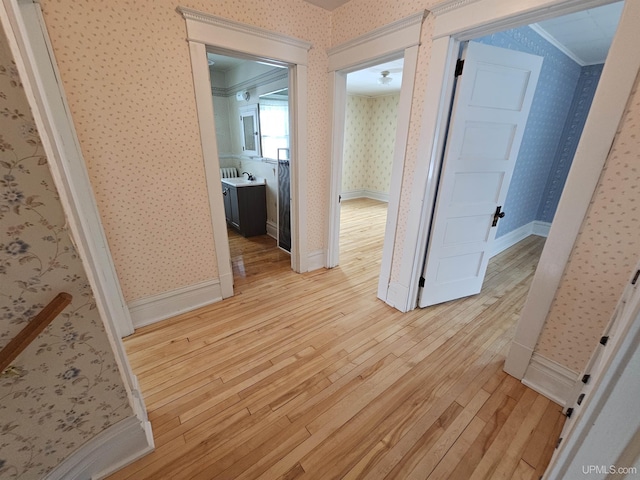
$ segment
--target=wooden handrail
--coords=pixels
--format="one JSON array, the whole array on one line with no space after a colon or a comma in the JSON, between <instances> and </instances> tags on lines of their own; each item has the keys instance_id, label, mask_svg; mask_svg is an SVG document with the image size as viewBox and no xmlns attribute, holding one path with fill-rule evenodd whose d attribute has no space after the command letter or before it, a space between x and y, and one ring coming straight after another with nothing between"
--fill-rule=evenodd
<instances>
[{"instance_id":1,"label":"wooden handrail","mask_svg":"<svg viewBox=\"0 0 640 480\"><path fill-rule=\"evenodd\" d=\"M18 334L18 335L9 342L0 352L0 373L2 373L13 361L57 316L72 300L72 294L61 292L51 302L44 307L42 311L35 316Z\"/></svg>"}]
</instances>

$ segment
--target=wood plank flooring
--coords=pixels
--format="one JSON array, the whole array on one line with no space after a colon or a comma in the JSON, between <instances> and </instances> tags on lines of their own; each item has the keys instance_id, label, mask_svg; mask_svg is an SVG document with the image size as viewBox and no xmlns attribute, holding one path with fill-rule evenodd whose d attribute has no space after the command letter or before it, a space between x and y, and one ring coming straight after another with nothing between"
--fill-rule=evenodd
<instances>
[{"instance_id":1,"label":"wood plank flooring","mask_svg":"<svg viewBox=\"0 0 640 480\"><path fill-rule=\"evenodd\" d=\"M492 259L482 293L476 296L402 314L376 298L386 208L386 204L368 200L346 201L342 205L341 266L300 275L290 272L289 257L275 248L275 242L267 237L243 241L231 238L236 295L230 299L142 329L124 341L133 369L139 379L153 427L156 451L109 477L113 480L130 479L455 479L539 479L549 460L564 420L559 407L501 371L544 239L532 236Z\"/></svg>"}]
</instances>

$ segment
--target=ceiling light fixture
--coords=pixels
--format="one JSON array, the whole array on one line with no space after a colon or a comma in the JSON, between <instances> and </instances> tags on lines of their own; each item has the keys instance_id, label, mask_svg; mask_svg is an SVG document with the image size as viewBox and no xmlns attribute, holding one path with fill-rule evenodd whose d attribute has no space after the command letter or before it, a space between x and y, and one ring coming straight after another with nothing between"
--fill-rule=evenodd
<instances>
[{"instance_id":1,"label":"ceiling light fixture","mask_svg":"<svg viewBox=\"0 0 640 480\"><path fill-rule=\"evenodd\" d=\"M378 83L382 85L387 85L393 80L389 75L390 72L385 70L381 72L381 76L382 77L378 78Z\"/></svg>"}]
</instances>

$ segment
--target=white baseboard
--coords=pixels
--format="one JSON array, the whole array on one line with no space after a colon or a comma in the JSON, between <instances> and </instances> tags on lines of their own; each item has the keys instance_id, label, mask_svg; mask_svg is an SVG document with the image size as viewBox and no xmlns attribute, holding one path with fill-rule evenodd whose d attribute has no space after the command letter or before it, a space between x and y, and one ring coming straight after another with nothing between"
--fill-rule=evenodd
<instances>
[{"instance_id":1,"label":"white baseboard","mask_svg":"<svg viewBox=\"0 0 640 480\"><path fill-rule=\"evenodd\" d=\"M312 271L320 269L325 267L326 252L323 250L317 250L308 254L307 261L308 271Z\"/></svg>"},{"instance_id":2,"label":"white baseboard","mask_svg":"<svg viewBox=\"0 0 640 480\"><path fill-rule=\"evenodd\" d=\"M408 302L409 289L403 285L393 282L388 287L386 299L382 299L389 305L399 310L404 313L410 310Z\"/></svg>"},{"instance_id":3,"label":"white baseboard","mask_svg":"<svg viewBox=\"0 0 640 480\"><path fill-rule=\"evenodd\" d=\"M579 378L579 374L559 364L534 352L524 377L522 383L536 391L564 408L569 400L574 387Z\"/></svg>"},{"instance_id":4,"label":"white baseboard","mask_svg":"<svg viewBox=\"0 0 640 480\"><path fill-rule=\"evenodd\" d=\"M524 377L530 362L533 353L532 349L519 343L514 340L511 344L509 352L507 356L503 370L510 375L521 381Z\"/></svg>"},{"instance_id":5,"label":"white baseboard","mask_svg":"<svg viewBox=\"0 0 640 480\"><path fill-rule=\"evenodd\" d=\"M547 237L551 226L549 222L532 221L494 240L491 251L491 257L496 255L516 244L531 235L535 235Z\"/></svg>"},{"instance_id":6,"label":"white baseboard","mask_svg":"<svg viewBox=\"0 0 640 480\"><path fill-rule=\"evenodd\" d=\"M549 222L534 221L533 223L532 221L532 233L539 236L548 237L551 226L551 223Z\"/></svg>"},{"instance_id":7,"label":"white baseboard","mask_svg":"<svg viewBox=\"0 0 640 480\"><path fill-rule=\"evenodd\" d=\"M48 480L81 480L90 479L95 480L104 478L140 458L154 449L153 439L149 422L143 422L136 415L117 422L84 444L44 477Z\"/></svg>"},{"instance_id":8,"label":"white baseboard","mask_svg":"<svg viewBox=\"0 0 640 480\"><path fill-rule=\"evenodd\" d=\"M276 222L268 221L266 223L267 235L275 239L277 239L278 234L278 230Z\"/></svg>"},{"instance_id":9,"label":"white baseboard","mask_svg":"<svg viewBox=\"0 0 640 480\"><path fill-rule=\"evenodd\" d=\"M219 278L156 295L133 301L128 304L133 324L137 328L157 322L198 308L219 301L223 299L222 287Z\"/></svg>"},{"instance_id":10,"label":"white baseboard","mask_svg":"<svg viewBox=\"0 0 640 480\"><path fill-rule=\"evenodd\" d=\"M342 200L348 200L360 198L368 198L388 203L389 201L389 194L387 193L364 189L362 190L357 190L346 192L341 193Z\"/></svg>"}]
</instances>

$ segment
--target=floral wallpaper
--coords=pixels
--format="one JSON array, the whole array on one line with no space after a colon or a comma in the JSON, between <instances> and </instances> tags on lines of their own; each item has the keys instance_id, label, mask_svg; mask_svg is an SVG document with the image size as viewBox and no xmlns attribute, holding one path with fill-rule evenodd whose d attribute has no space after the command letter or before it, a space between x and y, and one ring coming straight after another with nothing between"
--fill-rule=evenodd
<instances>
[{"instance_id":1,"label":"floral wallpaper","mask_svg":"<svg viewBox=\"0 0 640 480\"><path fill-rule=\"evenodd\" d=\"M73 296L73 301L0 376L0 479L40 479L84 443L111 425L133 415L121 377L82 265L65 226L66 220L47 164L47 160L14 62L3 32L0 28L0 347L4 347L56 294L64 290Z\"/></svg>"},{"instance_id":2,"label":"floral wallpaper","mask_svg":"<svg viewBox=\"0 0 640 480\"><path fill-rule=\"evenodd\" d=\"M347 96L345 127L345 140L343 157L342 188L343 193L350 192L367 191L388 194L391 180L391 173L397 122L397 115L399 98L398 94L373 97L367 97L352 95Z\"/></svg>"}]
</instances>

